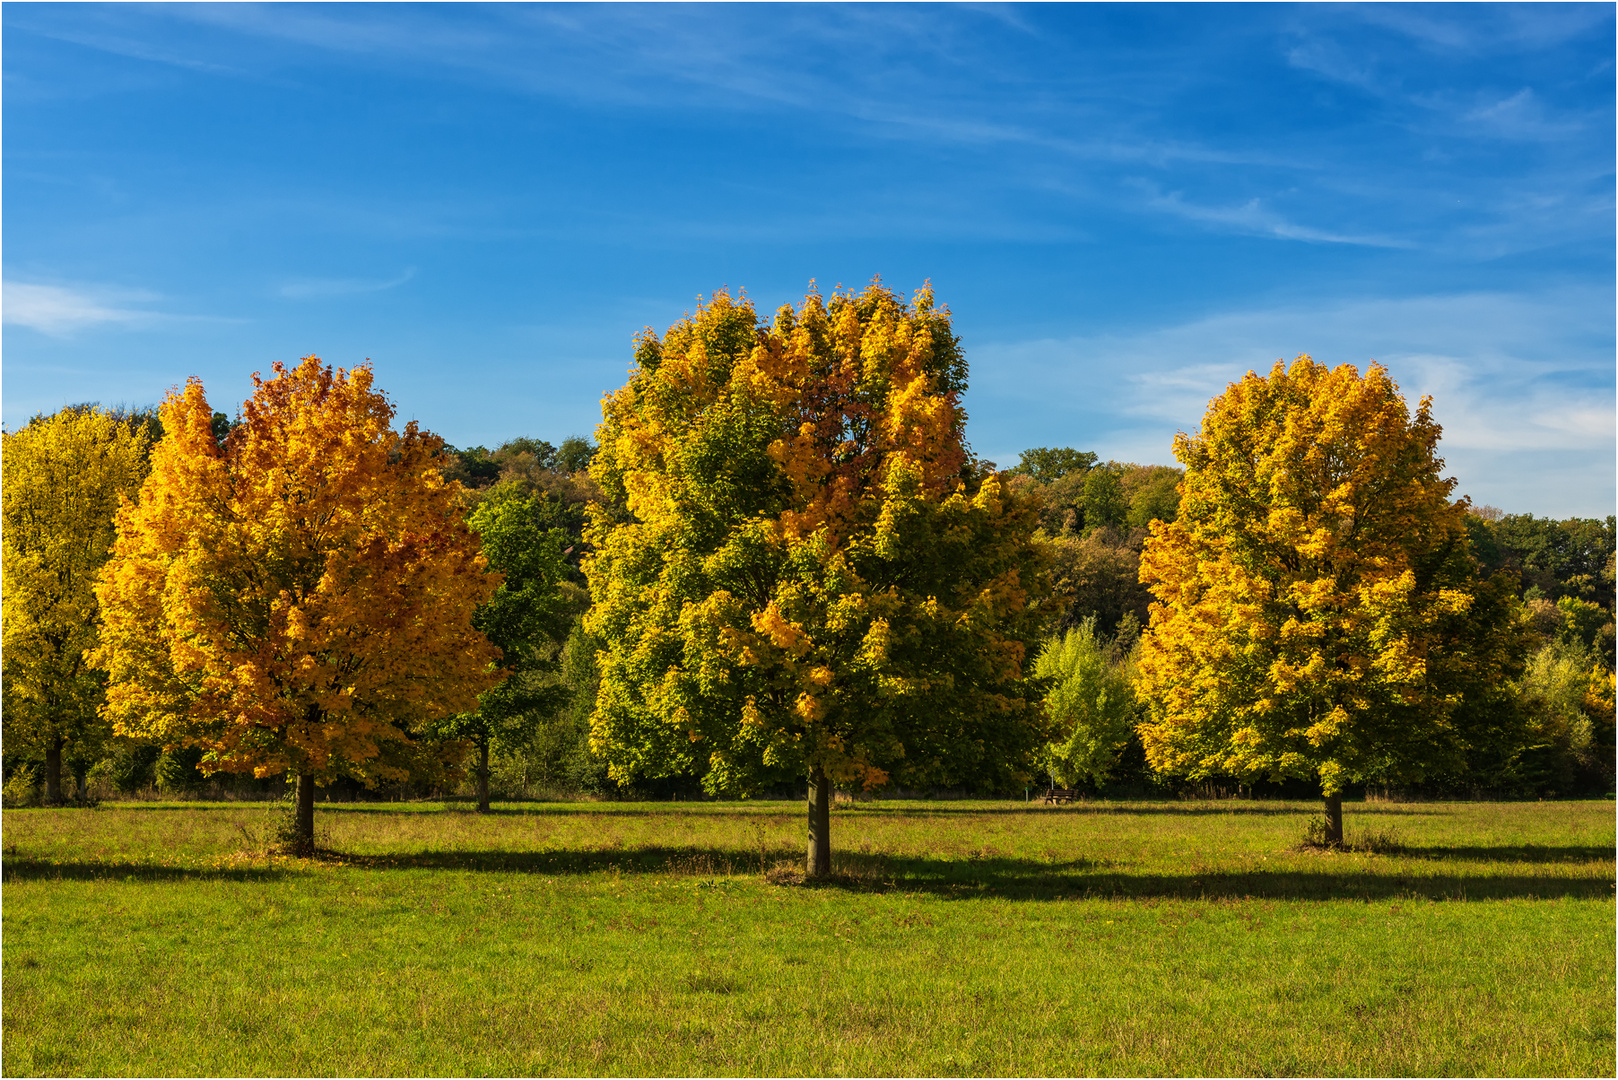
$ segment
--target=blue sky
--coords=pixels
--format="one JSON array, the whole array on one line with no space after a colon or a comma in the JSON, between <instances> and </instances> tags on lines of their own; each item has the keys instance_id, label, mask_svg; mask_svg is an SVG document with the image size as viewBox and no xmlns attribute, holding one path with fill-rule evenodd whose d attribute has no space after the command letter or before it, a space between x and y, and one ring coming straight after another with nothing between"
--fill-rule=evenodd
<instances>
[{"instance_id":1,"label":"blue sky","mask_svg":"<svg viewBox=\"0 0 1618 1080\"><path fill-rule=\"evenodd\" d=\"M592 432L601 395L623 382L634 332L665 327L716 287L746 290L765 312L819 284L861 286L874 275L906 294L929 278L952 311L972 366L969 437L978 453L1009 466L1026 446L1070 445L1121 460L1170 463L1173 432L1197 426L1208 399L1245 372L1307 351L1327 364L1383 362L1408 395L1433 394L1448 468L1475 501L1539 515L1609 515L1615 508L1614 10L1611 5L1454 6L319 6L11 4L3 6L3 416L9 429L71 401L146 404L194 373L226 412L248 395L250 374L312 352L345 367L369 358L400 411L459 445Z\"/></svg>"}]
</instances>

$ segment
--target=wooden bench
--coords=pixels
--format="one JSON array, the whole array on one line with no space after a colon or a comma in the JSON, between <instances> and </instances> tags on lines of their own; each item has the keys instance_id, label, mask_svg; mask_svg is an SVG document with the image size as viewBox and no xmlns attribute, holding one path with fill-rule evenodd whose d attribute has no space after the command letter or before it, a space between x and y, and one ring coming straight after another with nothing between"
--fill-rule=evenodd
<instances>
[{"instance_id":1,"label":"wooden bench","mask_svg":"<svg viewBox=\"0 0 1618 1080\"><path fill-rule=\"evenodd\" d=\"M1049 788L1043 799L1045 804L1056 804L1076 802L1081 794L1075 789L1065 789Z\"/></svg>"}]
</instances>

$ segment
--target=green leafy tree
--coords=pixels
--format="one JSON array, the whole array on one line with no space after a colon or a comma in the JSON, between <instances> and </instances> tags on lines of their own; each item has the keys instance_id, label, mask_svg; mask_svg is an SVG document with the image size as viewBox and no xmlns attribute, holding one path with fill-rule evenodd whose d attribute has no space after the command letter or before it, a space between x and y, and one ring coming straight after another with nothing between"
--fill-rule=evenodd
<instances>
[{"instance_id":1,"label":"green leafy tree","mask_svg":"<svg viewBox=\"0 0 1618 1080\"><path fill-rule=\"evenodd\" d=\"M603 642L592 742L617 782L693 775L713 794L743 795L807 779L809 790L809 873L828 873L830 785L945 784L1006 789L1021 780L1042 735L1042 716L1022 668L1040 616L1031 598L1041 567L1031 541L1038 507L974 462L963 439L966 364L944 312L925 289L909 305L876 283L860 295L809 296L798 310L783 306L770 326L760 326L751 305L722 292L662 336L642 335L628 385L604 400L599 454L591 470L605 492L587 536L595 550L586 563L594 604L584 628Z\"/></svg>"},{"instance_id":2,"label":"green leafy tree","mask_svg":"<svg viewBox=\"0 0 1618 1080\"><path fill-rule=\"evenodd\" d=\"M567 536L562 549L568 566L568 579L581 586L584 580L580 565L585 548L583 537L587 504L600 498L600 492L585 470L595 451L591 444L576 436L564 441L560 449L552 449L549 443L525 437L508 441L492 452L480 446L461 451L445 452L445 478L458 480L463 486L463 497L470 511L485 499L509 492L543 497L534 510L546 528L561 529Z\"/></svg>"},{"instance_id":3,"label":"green leafy tree","mask_svg":"<svg viewBox=\"0 0 1618 1080\"><path fill-rule=\"evenodd\" d=\"M1598 682L1601 674L1594 651L1576 640L1561 640L1546 645L1531 659L1519 688L1529 717L1529 739L1520 756L1519 771L1530 792L1546 795L1569 794L1575 789L1578 776L1595 764L1596 722L1586 707L1594 676Z\"/></svg>"},{"instance_id":4,"label":"green leafy tree","mask_svg":"<svg viewBox=\"0 0 1618 1080\"><path fill-rule=\"evenodd\" d=\"M1083 526L1087 533L1103 527L1119 529L1127 527L1130 508L1119 474L1111 468L1092 469L1086 476L1084 487L1084 503Z\"/></svg>"},{"instance_id":5,"label":"green leafy tree","mask_svg":"<svg viewBox=\"0 0 1618 1080\"><path fill-rule=\"evenodd\" d=\"M1564 619L1558 635L1564 639L1594 649L1601 638L1602 629L1611 625L1613 621L1611 613L1597 604L1571 596L1564 596L1556 601L1556 607Z\"/></svg>"},{"instance_id":6,"label":"green leafy tree","mask_svg":"<svg viewBox=\"0 0 1618 1080\"><path fill-rule=\"evenodd\" d=\"M568 700L567 689L557 683L559 645L566 639L579 607L578 595L563 588L567 572L563 551L568 539L562 530L549 527L544 495L526 495L506 486L479 504L467 523L480 538L483 555L504 580L492 597L475 611L471 622L502 652L506 678L479 696L477 710L455 716L437 725L441 735L470 741L477 755L476 778L479 811L489 810L490 755L493 751L518 752L526 749L545 720Z\"/></svg>"},{"instance_id":7,"label":"green leafy tree","mask_svg":"<svg viewBox=\"0 0 1618 1080\"><path fill-rule=\"evenodd\" d=\"M1026 475L1039 484L1048 484L1071 474L1083 475L1096 464L1097 457L1095 453L1065 447L1059 448L1039 447L1020 452L1018 465L1006 471L1008 475Z\"/></svg>"},{"instance_id":8,"label":"green leafy tree","mask_svg":"<svg viewBox=\"0 0 1618 1080\"><path fill-rule=\"evenodd\" d=\"M1143 529L1149 527L1153 520L1172 522L1177 517L1179 500L1178 486L1184 475L1180 470L1164 466L1128 466L1120 480L1129 506L1127 517L1129 526Z\"/></svg>"},{"instance_id":9,"label":"green leafy tree","mask_svg":"<svg viewBox=\"0 0 1618 1080\"><path fill-rule=\"evenodd\" d=\"M571 436L563 441L557 452L557 463L559 468L569 474L581 473L587 470L596 453L596 447L586 439L580 436Z\"/></svg>"},{"instance_id":10,"label":"green leafy tree","mask_svg":"<svg viewBox=\"0 0 1618 1080\"><path fill-rule=\"evenodd\" d=\"M1099 786L1106 783L1132 733L1138 709L1126 662L1112 662L1091 618L1059 637L1048 640L1036 660L1033 673L1051 686L1044 701L1053 725L1053 738L1044 748L1040 761L1055 783L1068 788L1084 780Z\"/></svg>"},{"instance_id":11,"label":"green leafy tree","mask_svg":"<svg viewBox=\"0 0 1618 1080\"><path fill-rule=\"evenodd\" d=\"M1502 515L1487 523L1497 547L1501 565L1520 571L1526 596L1540 596L1554 603L1567 595L1598 604L1610 613L1613 609L1613 570L1615 549L1618 545L1618 518L1557 520L1524 515Z\"/></svg>"},{"instance_id":12,"label":"green leafy tree","mask_svg":"<svg viewBox=\"0 0 1618 1080\"><path fill-rule=\"evenodd\" d=\"M80 795L86 766L95 760L110 729L98 716L105 679L88 661L99 640L99 609L93 586L115 538L114 516L120 500L137 492L148 470L149 426L92 406L78 406L50 416L36 416L24 430L3 435L3 530L0 535L5 586L3 613L4 734L9 752L23 746L43 752L47 802L61 802L64 754L78 765Z\"/></svg>"}]
</instances>

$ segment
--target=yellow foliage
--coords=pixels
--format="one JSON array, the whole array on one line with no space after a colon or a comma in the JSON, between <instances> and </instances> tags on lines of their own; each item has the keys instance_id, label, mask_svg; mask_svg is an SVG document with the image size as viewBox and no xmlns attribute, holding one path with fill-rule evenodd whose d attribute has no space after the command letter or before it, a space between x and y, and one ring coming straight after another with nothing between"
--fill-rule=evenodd
<instances>
[{"instance_id":1,"label":"yellow foliage","mask_svg":"<svg viewBox=\"0 0 1618 1080\"><path fill-rule=\"evenodd\" d=\"M36 418L22 431L3 435L3 529L0 533L4 573L3 644L4 717L6 740L49 747L94 740L102 686L86 660L97 644L99 620L93 582L109 554L115 534L114 517L120 498L136 492L146 474L149 442L145 429L97 408L79 408Z\"/></svg>"},{"instance_id":2,"label":"yellow foliage","mask_svg":"<svg viewBox=\"0 0 1618 1080\"><path fill-rule=\"evenodd\" d=\"M1328 795L1355 778L1417 776L1451 766L1466 746L1454 729L1461 688L1499 683L1511 660L1501 584L1476 581L1463 521L1467 503L1449 499L1455 480L1440 477L1439 431L1426 398L1412 414L1383 367L1328 369L1302 356L1289 368L1278 362L1267 378L1251 373L1211 403L1199 432L1177 436L1174 453L1186 467L1177 522L1154 522L1141 562L1141 578L1156 596L1140 659L1143 692L1154 704L1152 719L1141 728L1149 759L1157 768L1193 776L1318 775Z\"/></svg>"}]
</instances>

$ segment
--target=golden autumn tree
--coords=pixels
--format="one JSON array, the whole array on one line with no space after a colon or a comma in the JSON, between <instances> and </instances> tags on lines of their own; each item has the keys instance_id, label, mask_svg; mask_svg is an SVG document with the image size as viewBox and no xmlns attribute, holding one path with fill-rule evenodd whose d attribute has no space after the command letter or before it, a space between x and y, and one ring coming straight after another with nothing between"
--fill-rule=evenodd
<instances>
[{"instance_id":1,"label":"golden autumn tree","mask_svg":"<svg viewBox=\"0 0 1618 1080\"><path fill-rule=\"evenodd\" d=\"M96 407L77 407L34 418L24 430L3 435L3 529L0 533L4 579L3 632L4 738L13 749L28 745L44 751L46 802L61 802L63 753L91 761L106 732L97 712L102 701L103 677L87 660L98 638L98 612L93 583L109 554L115 536L114 517L120 498L135 494L146 474L149 433L145 426Z\"/></svg>"},{"instance_id":2,"label":"golden autumn tree","mask_svg":"<svg viewBox=\"0 0 1618 1080\"><path fill-rule=\"evenodd\" d=\"M1152 715L1140 730L1153 767L1197 779L1212 776L1318 778L1326 803L1329 839L1342 842L1341 793L1353 781L1399 782L1454 774L1480 742L1504 739L1497 699L1521 662L1508 582L1482 578L1469 552L1465 500L1450 501L1455 480L1440 477L1439 429L1424 398L1412 415L1387 371L1374 363L1363 376L1350 364L1328 370L1305 356L1262 377L1252 373L1210 403L1199 432L1176 436L1175 455L1187 468L1176 522L1154 522L1142 559L1141 576L1156 596L1139 661L1142 694L1152 703Z\"/></svg>"},{"instance_id":3,"label":"golden autumn tree","mask_svg":"<svg viewBox=\"0 0 1618 1080\"><path fill-rule=\"evenodd\" d=\"M1019 782L1043 731L1038 699L1021 678L1038 617L1029 595L1040 569L1030 540L1039 510L972 457L963 437L966 366L947 314L924 288L909 305L875 282L860 295L809 296L762 327L750 303L721 292L660 338L649 331L640 338L629 383L606 399L593 474L606 495L592 510L588 631L605 643L591 743L619 782L694 775L710 793L738 795L808 780L810 872L830 871L829 802L832 785L871 788L891 782L1004 788Z\"/></svg>"},{"instance_id":4,"label":"golden autumn tree","mask_svg":"<svg viewBox=\"0 0 1618 1080\"><path fill-rule=\"evenodd\" d=\"M392 429L393 407L373 386L370 367L336 371L310 356L290 371L277 363L271 379L254 378L255 390L221 447L215 437L202 384L194 379L163 402L164 436L139 500L119 509L117 543L97 589L105 622L98 661L111 675L105 712L119 732L172 746L202 746L202 770L296 776L295 848L312 849L314 786L345 774L370 783L453 765L463 747L411 737L434 719L475 708L478 694L500 681L499 652L471 623L472 612L497 588L437 463L442 441L409 423L401 435Z\"/></svg>"}]
</instances>

